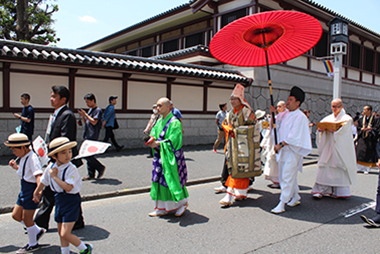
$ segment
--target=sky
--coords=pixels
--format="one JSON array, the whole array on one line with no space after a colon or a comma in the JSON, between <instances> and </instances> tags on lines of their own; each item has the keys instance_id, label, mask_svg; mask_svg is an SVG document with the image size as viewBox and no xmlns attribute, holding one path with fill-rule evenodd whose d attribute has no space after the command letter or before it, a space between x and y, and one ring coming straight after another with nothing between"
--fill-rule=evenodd
<instances>
[{"instance_id":1,"label":"sky","mask_svg":"<svg viewBox=\"0 0 380 254\"><path fill-rule=\"evenodd\" d=\"M53 26L57 33L57 37L61 39L55 46L65 48L78 48L83 46L128 27L181 5L189 2L189 0L106 0L52 0L59 6L59 11L52 16L55 21ZM318 3L354 21L359 24L380 34L380 17L379 13L380 7L380 0L313 0Z\"/></svg>"}]
</instances>

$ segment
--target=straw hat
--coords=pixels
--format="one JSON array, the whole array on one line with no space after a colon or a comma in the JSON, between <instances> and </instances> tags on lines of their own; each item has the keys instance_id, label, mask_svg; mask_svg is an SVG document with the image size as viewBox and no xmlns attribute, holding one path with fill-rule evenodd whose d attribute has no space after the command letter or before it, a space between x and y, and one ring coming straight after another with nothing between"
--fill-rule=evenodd
<instances>
[{"instance_id":1,"label":"straw hat","mask_svg":"<svg viewBox=\"0 0 380 254\"><path fill-rule=\"evenodd\" d=\"M4 146L5 145L8 147L15 147L26 146L30 145L31 141L29 140L27 135L20 133L14 133L9 136L7 141L4 142Z\"/></svg>"},{"instance_id":2,"label":"straw hat","mask_svg":"<svg viewBox=\"0 0 380 254\"><path fill-rule=\"evenodd\" d=\"M255 111L255 115L257 119L259 119L265 116L266 112L262 110L259 109Z\"/></svg>"},{"instance_id":3,"label":"straw hat","mask_svg":"<svg viewBox=\"0 0 380 254\"><path fill-rule=\"evenodd\" d=\"M67 137L60 137L53 139L49 144L49 153L46 155L51 156L59 152L76 146L78 142L74 141L70 141Z\"/></svg>"}]
</instances>

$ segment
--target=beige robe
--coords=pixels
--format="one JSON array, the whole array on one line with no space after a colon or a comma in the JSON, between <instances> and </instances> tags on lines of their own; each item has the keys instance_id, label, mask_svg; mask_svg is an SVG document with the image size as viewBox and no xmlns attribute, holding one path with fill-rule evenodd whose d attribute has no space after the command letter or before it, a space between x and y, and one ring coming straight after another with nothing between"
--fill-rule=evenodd
<instances>
[{"instance_id":1,"label":"beige robe","mask_svg":"<svg viewBox=\"0 0 380 254\"><path fill-rule=\"evenodd\" d=\"M355 186L356 182L356 158L352 134L352 118L344 112L343 108L336 118L333 113L325 118L320 122L339 122L344 121L345 123L340 129L332 133L328 131L321 132L317 132L316 141L318 148L319 157L317 177L316 178L316 183L322 185L338 187L345 187L351 185Z\"/></svg>"}]
</instances>

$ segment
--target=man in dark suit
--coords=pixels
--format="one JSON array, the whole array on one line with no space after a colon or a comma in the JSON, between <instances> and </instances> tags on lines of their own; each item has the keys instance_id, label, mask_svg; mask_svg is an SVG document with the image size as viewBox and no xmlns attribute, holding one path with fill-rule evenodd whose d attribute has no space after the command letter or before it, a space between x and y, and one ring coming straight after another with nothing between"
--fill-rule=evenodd
<instances>
[{"instance_id":1,"label":"man in dark suit","mask_svg":"<svg viewBox=\"0 0 380 254\"><path fill-rule=\"evenodd\" d=\"M53 86L50 99L52 107L55 109L51 123L50 127L48 129L49 138L49 142L54 139L58 137L67 137L71 141L76 141L76 134L77 132L75 115L67 106L70 96L70 91L66 87L62 86ZM46 229L47 230L49 226L50 215L53 208L55 204L54 193L49 186L44 188L42 199L42 204L40 209L37 213L35 218L35 222L38 226ZM77 222L75 224L73 229L78 229L84 227L84 223L82 213L82 209ZM78 160L73 160L72 163L79 167L84 163L79 159ZM73 157L74 157L78 154L78 150L76 146L72 149Z\"/></svg>"}]
</instances>

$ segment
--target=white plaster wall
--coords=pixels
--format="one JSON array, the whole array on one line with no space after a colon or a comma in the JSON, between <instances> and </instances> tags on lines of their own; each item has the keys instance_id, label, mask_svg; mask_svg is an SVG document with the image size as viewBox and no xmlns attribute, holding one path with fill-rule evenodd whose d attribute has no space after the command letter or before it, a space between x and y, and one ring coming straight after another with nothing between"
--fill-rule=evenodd
<instances>
[{"instance_id":1,"label":"white plaster wall","mask_svg":"<svg viewBox=\"0 0 380 254\"><path fill-rule=\"evenodd\" d=\"M347 78L348 77L349 79L358 80L359 82L360 76L360 72L358 71L349 69L348 72Z\"/></svg>"},{"instance_id":2,"label":"white plaster wall","mask_svg":"<svg viewBox=\"0 0 380 254\"><path fill-rule=\"evenodd\" d=\"M326 73L326 70L323 62L315 59L311 59L311 70L320 72L325 73Z\"/></svg>"},{"instance_id":3,"label":"white plaster wall","mask_svg":"<svg viewBox=\"0 0 380 254\"><path fill-rule=\"evenodd\" d=\"M380 85L380 77L379 76L375 76L375 84Z\"/></svg>"},{"instance_id":4,"label":"white plaster wall","mask_svg":"<svg viewBox=\"0 0 380 254\"><path fill-rule=\"evenodd\" d=\"M172 85L172 96L171 100L172 100L175 107L181 110L189 110L202 111L203 109L203 87L187 86Z\"/></svg>"},{"instance_id":5,"label":"white plaster wall","mask_svg":"<svg viewBox=\"0 0 380 254\"><path fill-rule=\"evenodd\" d=\"M354 42L358 44L361 44L361 42L358 36L354 35L350 35L352 36L349 36L349 40Z\"/></svg>"},{"instance_id":6,"label":"white plaster wall","mask_svg":"<svg viewBox=\"0 0 380 254\"><path fill-rule=\"evenodd\" d=\"M370 49L374 49L373 44L372 46L372 42L366 41L364 42L364 46L370 48Z\"/></svg>"},{"instance_id":7,"label":"white plaster wall","mask_svg":"<svg viewBox=\"0 0 380 254\"><path fill-rule=\"evenodd\" d=\"M122 81L116 80L98 79L92 78L88 78L76 77L75 82L75 97L74 104L75 102L74 108L88 108L85 103L83 97L88 93L92 93L95 95L97 104L99 107L104 109L109 103L108 100L109 96L113 95L118 97L117 103L115 107L116 109L120 109L122 104Z\"/></svg>"},{"instance_id":8,"label":"white plaster wall","mask_svg":"<svg viewBox=\"0 0 380 254\"><path fill-rule=\"evenodd\" d=\"M61 76L45 75L32 74L20 73L16 73L10 72L10 107L23 107L20 103L20 95L23 93L29 93L31 97L30 103L34 108L43 107L47 108L51 107L50 101L51 87L54 85L62 85L68 87L68 77Z\"/></svg>"},{"instance_id":9,"label":"white plaster wall","mask_svg":"<svg viewBox=\"0 0 380 254\"><path fill-rule=\"evenodd\" d=\"M306 70L307 66L307 57L303 56L300 56L298 57L288 61L287 64L293 66L299 67L301 68L305 68Z\"/></svg>"},{"instance_id":10,"label":"white plaster wall","mask_svg":"<svg viewBox=\"0 0 380 254\"><path fill-rule=\"evenodd\" d=\"M260 0L260 4L267 6L275 10L282 10L282 9L279 5L279 4L273 1L267 0Z\"/></svg>"},{"instance_id":11,"label":"white plaster wall","mask_svg":"<svg viewBox=\"0 0 380 254\"><path fill-rule=\"evenodd\" d=\"M182 78L178 78L174 81L177 82L181 83L180 82L189 84L193 84L202 85L203 87L204 82L201 80L195 80Z\"/></svg>"},{"instance_id":12,"label":"white plaster wall","mask_svg":"<svg viewBox=\"0 0 380 254\"><path fill-rule=\"evenodd\" d=\"M233 90L231 87L231 90L227 89L223 89L209 88L208 91L208 99L207 110L210 111L219 111L219 104L223 103L227 103L228 109L232 108L231 107L229 102L229 98Z\"/></svg>"},{"instance_id":13,"label":"white plaster wall","mask_svg":"<svg viewBox=\"0 0 380 254\"><path fill-rule=\"evenodd\" d=\"M103 71L95 70L79 69L76 74L82 74L98 76L102 76L117 77L122 77L122 73L114 72L107 72Z\"/></svg>"},{"instance_id":14,"label":"white plaster wall","mask_svg":"<svg viewBox=\"0 0 380 254\"><path fill-rule=\"evenodd\" d=\"M228 11L232 9L238 8L238 7L252 3L251 2L251 0L235 0L219 6L219 8L218 6L219 12L223 12Z\"/></svg>"},{"instance_id":15,"label":"white plaster wall","mask_svg":"<svg viewBox=\"0 0 380 254\"><path fill-rule=\"evenodd\" d=\"M166 96L166 84L144 82L144 83L140 82L128 81L128 92L127 109L147 109L152 110L152 105L156 103L159 98Z\"/></svg>"},{"instance_id":16,"label":"white plaster wall","mask_svg":"<svg viewBox=\"0 0 380 254\"><path fill-rule=\"evenodd\" d=\"M12 63L10 67L12 69L17 69L28 70L37 71L54 72L65 73L69 73L69 69L68 68L52 67L43 65L45 66L43 66L36 64L18 64Z\"/></svg>"},{"instance_id":17,"label":"white plaster wall","mask_svg":"<svg viewBox=\"0 0 380 254\"><path fill-rule=\"evenodd\" d=\"M131 79L143 79L147 80L162 81L166 83L166 77L160 77L158 76L146 75L132 74Z\"/></svg>"},{"instance_id":18,"label":"white plaster wall","mask_svg":"<svg viewBox=\"0 0 380 254\"><path fill-rule=\"evenodd\" d=\"M365 82L373 84L372 83L372 75L367 73L364 73L363 71L362 76L362 81Z\"/></svg>"}]
</instances>

